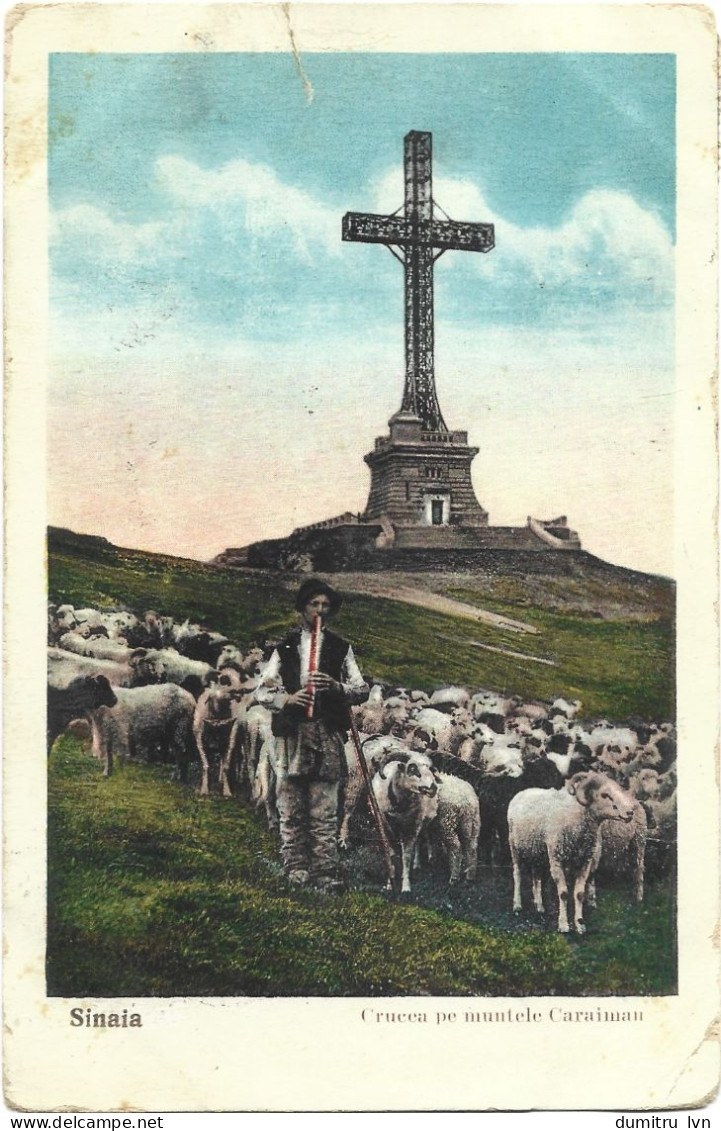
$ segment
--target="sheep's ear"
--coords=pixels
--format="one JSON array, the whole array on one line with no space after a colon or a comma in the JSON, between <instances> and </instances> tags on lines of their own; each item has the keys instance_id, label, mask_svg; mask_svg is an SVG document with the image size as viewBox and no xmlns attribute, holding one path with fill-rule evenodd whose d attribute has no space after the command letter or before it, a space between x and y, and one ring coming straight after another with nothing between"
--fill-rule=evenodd
<instances>
[{"instance_id":1,"label":"sheep's ear","mask_svg":"<svg viewBox=\"0 0 721 1131\"><path fill-rule=\"evenodd\" d=\"M131 661L141 659L147 655L147 649L141 647L134 650L131 654L130 659Z\"/></svg>"}]
</instances>

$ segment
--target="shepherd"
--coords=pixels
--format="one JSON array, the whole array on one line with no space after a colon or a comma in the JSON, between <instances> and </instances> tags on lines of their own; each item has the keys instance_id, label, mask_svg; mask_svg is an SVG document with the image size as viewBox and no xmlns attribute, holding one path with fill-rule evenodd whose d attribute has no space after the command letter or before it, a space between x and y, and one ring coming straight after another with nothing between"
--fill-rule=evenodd
<instances>
[{"instance_id":1,"label":"shepherd","mask_svg":"<svg viewBox=\"0 0 721 1131\"><path fill-rule=\"evenodd\" d=\"M343 599L331 586L319 579L309 578L300 585L295 603L301 622L280 640L263 670L255 698L271 710L277 778L277 803L280 820L281 858L288 882L299 887L309 885L328 894L341 891L344 886L339 870L338 825L340 793L347 772L344 746L351 726L350 706L364 702L370 691L358 667L351 645L325 625L338 612Z\"/></svg>"}]
</instances>

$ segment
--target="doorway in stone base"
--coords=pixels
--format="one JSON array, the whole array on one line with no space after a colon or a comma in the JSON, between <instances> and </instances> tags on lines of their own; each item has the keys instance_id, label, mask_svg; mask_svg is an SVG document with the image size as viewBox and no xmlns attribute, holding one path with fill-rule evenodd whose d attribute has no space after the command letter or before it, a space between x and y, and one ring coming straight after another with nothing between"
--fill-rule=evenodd
<instances>
[{"instance_id":1,"label":"doorway in stone base","mask_svg":"<svg viewBox=\"0 0 721 1131\"><path fill-rule=\"evenodd\" d=\"M450 498L446 495L437 494L425 497L424 520L427 525L438 526L449 524L450 508Z\"/></svg>"}]
</instances>

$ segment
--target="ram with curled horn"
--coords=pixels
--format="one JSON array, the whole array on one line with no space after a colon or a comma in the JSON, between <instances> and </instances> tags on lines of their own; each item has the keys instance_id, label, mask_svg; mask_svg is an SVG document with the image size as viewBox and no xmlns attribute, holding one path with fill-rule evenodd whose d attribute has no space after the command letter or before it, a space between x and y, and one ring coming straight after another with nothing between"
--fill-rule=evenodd
<instances>
[{"instance_id":1,"label":"ram with curled horn","mask_svg":"<svg viewBox=\"0 0 721 1131\"><path fill-rule=\"evenodd\" d=\"M376 771L372 780L372 788L380 811L389 829L396 848L400 847L402 867L401 893L411 892L410 875L414 860L419 835L425 826L436 817L438 809L438 790L440 778L429 756L422 753L388 750L380 758L376 764Z\"/></svg>"}]
</instances>

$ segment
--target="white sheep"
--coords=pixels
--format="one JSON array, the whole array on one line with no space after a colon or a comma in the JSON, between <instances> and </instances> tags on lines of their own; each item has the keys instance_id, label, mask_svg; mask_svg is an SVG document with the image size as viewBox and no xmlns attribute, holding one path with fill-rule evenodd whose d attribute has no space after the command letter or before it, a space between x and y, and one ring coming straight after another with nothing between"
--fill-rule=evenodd
<instances>
[{"instance_id":1,"label":"white sheep","mask_svg":"<svg viewBox=\"0 0 721 1131\"><path fill-rule=\"evenodd\" d=\"M533 701L527 702L518 702L510 708L512 717L522 719L526 719L530 722L537 724L546 720L548 716L548 705Z\"/></svg>"},{"instance_id":2,"label":"white sheep","mask_svg":"<svg viewBox=\"0 0 721 1131\"><path fill-rule=\"evenodd\" d=\"M103 706L89 713L93 737L93 753L104 762L104 776L111 775L114 755L148 762L159 761L175 763L181 782L187 779L188 763L192 754L192 726L195 704L192 695L174 684L162 684L143 687L114 689L117 700L116 705L111 707Z\"/></svg>"},{"instance_id":3,"label":"white sheep","mask_svg":"<svg viewBox=\"0 0 721 1131\"><path fill-rule=\"evenodd\" d=\"M343 815L339 832L339 846L345 850L350 847L350 823L361 799L366 795L365 782L358 764L357 757L352 739L348 739L344 746L346 760L347 776L343 794ZM393 735L365 734L359 732L361 750L368 770L371 777L386 755L394 751L403 756L409 756L412 751L409 745Z\"/></svg>"},{"instance_id":4,"label":"white sheep","mask_svg":"<svg viewBox=\"0 0 721 1131\"><path fill-rule=\"evenodd\" d=\"M438 810L438 788L439 776L428 756L419 752L405 756L391 750L383 760L371 783L380 810L388 826L392 839L401 850L402 877L401 892L406 893L411 891L410 876L415 857L418 838L425 825L434 819Z\"/></svg>"},{"instance_id":5,"label":"white sheep","mask_svg":"<svg viewBox=\"0 0 721 1131\"><path fill-rule=\"evenodd\" d=\"M496 736L494 742L483 746L478 758L478 764L487 775L502 775L512 777L520 777L523 771L523 759L521 745L514 737L510 736Z\"/></svg>"},{"instance_id":6,"label":"white sheep","mask_svg":"<svg viewBox=\"0 0 721 1131\"><path fill-rule=\"evenodd\" d=\"M104 675L113 687L130 687L134 681L134 673L129 664L122 664L112 661L82 656L57 648L50 647L47 649L48 671L58 687L64 679L66 686L72 680L81 676L91 676Z\"/></svg>"},{"instance_id":7,"label":"white sheep","mask_svg":"<svg viewBox=\"0 0 721 1131\"><path fill-rule=\"evenodd\" d=\"M596 905L595 876L600 865L616 874L623 872L630 856L632 860L634 895L637 902L643 902L644 888L645 854L648 822L644 808L637 800L633 807L633 818L631 822L606 820L601 825L601 831L587 885L587 905L593 909Z\"/></svg>"},{"instance_id":8,"label":"white sheep","mask_svg":"<svg viewBox=\"0 0 721 1131\"><path fill-rule=\"evenodd\" d=\"M218 673L218 681L201 694L195 706L193 731L202 766L200 793L203 797L209 793L209 761L208 752L210 748L219 749L221 756L219 772L219 781L224 798L232 796L229 777L239 744L239 732L236 723L243 694L241 673L235 667L227 666Z\"/></svg>"},{"instance_id":9,"label":"white sheep","mask_svg":"<svg viewBox=\"0 0 721 1131\"><path fill-rule=\"evenodd\" d=\"M569 701L562 697L558 697L553 701L549 710L549 718L560 717L571 720L576 717L581 706L581 702L577 699Z\"/></svg>"},{"instance_id":10,"label":"white sheep","mask_svg":"<svg viewBox=\"0 0 721 1131\"><path fill-rule=\"evenodd\" d=\"M513 908L516 915L522 911L521 884L523 872L530 871L535 909L543 914L542 877L548 866L559 897L558 929L562 934L569 931L568 911L569 885L573 896L573 923L577 933L584 934L583 909L587 881L595 858L602 821L613 820L632 822L636 802L614 782L600 773L575 774L566 784L565 789L554 790L532 789L522 791L511 801L508 811L509 836L514 882Z\"/></svg>"},{"instance_id":11,"label":"white sheep","mask_svg":"<svg viewBox=\"0 0 721 1131\"><path fill-rule=\"evenodd\" d=\"M383 687L379 684L374 684L371 688L368 698L365 703L351 707L359 731L367 733L379 733L383 731L384 720Z\"/></svg>"},{"instance_id":12,"label":"white sheep","mask_svg":"<svg viewBox=\"0 0 721 1131\"><path fill-rule=\"evenodd\" d=\"M439 843L448 861L450 873L448 882L452 885L457 884L461 879L469 881L474 879L476 874L478 843L480 828L480 811L478 797L470 783L452 775L441 773L439 782L437 815L429 827L429 837L432 843Z\"/></svg>"},{"instance_id":13,"label":"white sheep","mask_svg":"<svg viewBox=\"0 0 721 1131\"><path fill-rule=\"evenodd\" d=\"M468 709L470 700L468 691L464 688L457 686L447 686L436 690L430 696L430 707L445 712L449 712L454 708L459 708Z\"/></svg>"},{"instance_id":14,"label":"white sheep","mask_svg":"<svg viewBox=\"0 0 721 1131\"><path fill-rule=\"evenodd\" d=\"M172 648L156 649L139 648L133 651L130 658L130 663L136 674L136 682L154 683L161 682L173 683L191 691L197 699L210 682L215 670L207 663L190 659Z\"/></svg>"},{"instance_id":15,"label":"white sheep","mask_svg":"<svg viewBox=\"0 0 721 1131\"><path fill-rule=\"evenodd\" d=\"M421 728L436 742L438 749L446 749L457 726L453 717L432 707L422 707L413 717L413 726Z\"/></svg>"},{"instance_id":16,"label":"white sheep","mask_svg":"<svg viewBox=\"0 0 721 1131\"><path fill-rule=\"evenodd\" d=\"M253 692L255 688L255 680L244 685L245 696L240 705L236 719L235 732L231 737L234 748L238 750L240 762L238 770L240 780L247 778L252 793L263 746L267 741L272 739L272 714L266 707L253 701Z\"/></svg>"},{"instance_id":17,"label":"white sheep","mask_svg":"<svg viewBox=\"0 0 721 1131\"><path fill-rule=\"evenodd\" d=\"M109 660L126 665L130 660L133 650L119 640L112 640L105 636L99 636L91 635L86 637L79 633L67 633L60 638L59 644L61 648L75 653L79 655Z\"/></svg>"},{"instance_id":18,"label":"white sheep","mask_svg":"<svg viewBox=\"0 0 721 1131\"><path fill-rule=\"evenodd\" d=\"M252 797L256 808L264 806L269 828L277 831L279 827L279 815L277 807L277 791L278 767L275 756L275 742L273 737L271 733L262 743L252 786Z\"/></svg>"}]
</instances>

